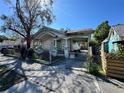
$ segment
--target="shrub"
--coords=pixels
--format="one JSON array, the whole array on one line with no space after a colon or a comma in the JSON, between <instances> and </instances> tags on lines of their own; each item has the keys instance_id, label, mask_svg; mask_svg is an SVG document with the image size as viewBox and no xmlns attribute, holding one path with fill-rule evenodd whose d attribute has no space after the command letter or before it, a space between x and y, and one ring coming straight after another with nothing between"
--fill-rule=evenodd
<instances>
[{"instance_id":1,"label":"shrub","mask_svg":"<svg viewBox=\"0 0 124 93\"><path fill-rule=\"evenodd\" d=\"M117 54L120 55L124 56L124 44L119 44L118 47L119 50L118 50Z\"/></svg>"},{"instance_id":2,"label":"shrub","mask_svg":"<svg viewBox=\"0 0 124 93\"><path fill-rule=\"evenodd\" d=\"M88 63L86 67L89 73L95 75L99 75L100 65L96 63L93 63L93 58L92 57L88 57Z\"/></svg>"},{"instance_id":3,"label":"shrub","mask_svg":"<svg viewBox=\"0 0 124 93\"><path fill-rule=\"evenodd\" d=\"M89 46L98 46L98 42L94 40L90 40L92 41L89 41Z\"/></svg>"},{"instance_id":4,"label":"shrub","mask_svg":"<svg viewBox=\"0 0 124 93\"><path fill-rule=\"evenodd\" d=\"M13 54L11 55L15 54L15 50L13 49L8 49L10 48L6 49L8 48L3 48L1 51L1 53L5 55L8 54Z\"/></svg>"},{"instance_id":5,"label":"shrub","mask_svg":"<svg viewBox=\"0 0 124 93\"><path fill-rule=\"evenodd\" d=\"M13 49L8 49L8 54L13 54L11 55L15 54L15 50Z\"/></svg>"},{"instance_id":6,"label":"shrub","mask_svg":"<svg viewBox=\"0 0 124 93\"><path fill-rule=\"evenodd\" d=\"M40 59L40 57L35 53L33 53L32 59Z\"/></svg>"},{"instance_id":7,"label":"shrub","mask_svg":"<svg viewBox=\"0 0 124 93\"><path fill-rule=\"evenodd\" d=\"M46 61L49 61L49 57L50 57L49 51L43 51L41 54L42 59Z\"/></svg>"},{"instance_id":8,"label":"shrub","mask_svg":"<svg viewBox=\"0 0 124 93\"><path fill-rule=\"evenodd\" d=\"M123 62L124 58L124 45L120 44L118 46L118 51L117 52L113 51L112 53L108 53L106 56L107 59L122 60Z\"/></svg>"},{"instance_id":9,"label":"shrub","mask_svg":"<svg viewBox=\"0 0 124 93\"><path fill-rule=\"evenodd\" d=\"M98 75L99 73L99 65L95 63L88 63L87 68L89 73L94 75Z\"/></svg>"}]
</instances>

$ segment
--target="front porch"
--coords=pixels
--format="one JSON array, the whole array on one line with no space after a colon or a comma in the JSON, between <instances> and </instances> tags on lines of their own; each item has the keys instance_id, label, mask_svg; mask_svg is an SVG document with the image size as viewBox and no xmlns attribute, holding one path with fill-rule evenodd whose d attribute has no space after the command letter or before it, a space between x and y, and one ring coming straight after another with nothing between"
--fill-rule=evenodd
<instances>
[{"instance_id":1,"label":"front porch","mask_svg":"<svg viewBox=\"0 0 124 93\"><path fill-rule=\"evenodd\" d=\"M74 53L73 48L73 43L74 41L78 43L80 47L81 50L87 50L88 48L88 39L83 37L71 37L67 38L58 38L50 39L49 43L49 45L47 41L49 40L43 40L45 41L42 43L41 39L36 41L34 45L37 46L41 46L44 50L48 50L51 54L53 56L64 56L66 58L70 58L70 55L73 51ZM46 41L46 45L44 42Z\"/></svg>"}]
</instances>

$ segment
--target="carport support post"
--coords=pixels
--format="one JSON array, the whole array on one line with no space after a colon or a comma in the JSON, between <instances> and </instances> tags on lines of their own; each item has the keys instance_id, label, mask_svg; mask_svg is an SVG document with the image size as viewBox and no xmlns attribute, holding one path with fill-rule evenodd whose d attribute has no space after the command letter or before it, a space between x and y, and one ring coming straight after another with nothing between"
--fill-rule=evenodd
<instances>
[{"instance_id":1,"label":"carport support post","mask_svg":"<svg viewBox=\"0 0 124 93\"><path fill-rule=\"evenodd\" d=\"M64 52L65 58L69 58L69 49L68 42L68 38L63 39L65 40Z\"/></svg>"},{"instance_id":2,"label":"carport support post","mask_svg":"<svg viewBox=\"0 0 124 93\"><path fill-rule=\"evenodd\" d=\"M93 47L89 46L89 43L91 39L91 35L89 35L87 40L88 42L88 56L92 57L93 56L92 53L92 48Z\"/></svg>"}]
</instances>

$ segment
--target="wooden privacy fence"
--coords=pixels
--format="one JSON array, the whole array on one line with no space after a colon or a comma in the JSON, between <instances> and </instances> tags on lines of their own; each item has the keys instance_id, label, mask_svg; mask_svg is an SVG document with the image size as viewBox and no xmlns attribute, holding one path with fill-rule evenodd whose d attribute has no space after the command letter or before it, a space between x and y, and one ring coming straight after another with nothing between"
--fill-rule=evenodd
<instances>
[{"instance_id":1,"label":"wooden privacy fence","mask_svg":"<svg viewBox=\"0 0 124 93\"><path fill-rule=\"evenodd\" d=\"M106 66L106 72L107 76L116 77L117 78L124 79L124 59L123 61L119 60L109 59L107 59Z\"/></svg>"},{"instance_id":2,"label":"wooden privacy fence","mask_svg":"<svg viewBox=\"0 0 124 93\"><path fill-rule=\"evenodd\" d=\"M110 55L109 54L105 55L104 56L102 55L101 59L102 57L102 66L103 70L106 74L107 76L112 77L119 78L120 79L124 79L124 57L117 56L115 55Z\"/></svg>"}]
</instances>

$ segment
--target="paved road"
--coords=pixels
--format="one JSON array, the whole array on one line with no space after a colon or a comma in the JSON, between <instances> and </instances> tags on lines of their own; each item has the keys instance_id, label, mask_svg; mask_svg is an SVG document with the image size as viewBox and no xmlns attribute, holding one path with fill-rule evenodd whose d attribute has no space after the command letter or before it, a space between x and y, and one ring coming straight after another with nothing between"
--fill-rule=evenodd
<instances>
[{"instance_id":1,"label":"paved road","mask_svg":"<svg viewBox=\"0 0 124 93\"><path fill-rule=\"evenodd\" d=\"M15 70L22 74L25 74L28 78L28 80L20 83L1 93L100 93L98 85L96 80L94 76L88 74L83 71L70 69L67 69L71 67L76 68L81 68L81 64L84 64L86 60L85 61L86 56L84 54L83 60L78 59L74 60L62 60L58 63L56 63L51 66L42 65L37 63L29 64L28 64L17 59L14 59L7 57L0 56L0 64L10 64L7 66L15 67Z\"/></svg>"}]
</instances>

